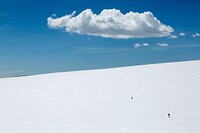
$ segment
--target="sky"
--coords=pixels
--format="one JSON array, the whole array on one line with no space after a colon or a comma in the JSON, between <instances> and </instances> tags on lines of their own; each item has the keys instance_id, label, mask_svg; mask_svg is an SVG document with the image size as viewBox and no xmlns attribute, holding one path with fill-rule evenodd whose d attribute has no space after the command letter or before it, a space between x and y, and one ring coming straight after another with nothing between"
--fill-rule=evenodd
<instances>
[{"instance_id":1,"label":"sky","mask_svg":"<svg viewBox=\"0 0 200 133\"><path fill-rule=\"evenodd\" d=\"M142 0L114 0L110 1L104 0L77 0L73 1L65 0L42 0L38 1L30 0L0 0L0 77L16 76L57 72L108 68L169 62L192 60L199 60L200 58L200 1L196 0L168 1Z\"/></svg>"}]
</instances>

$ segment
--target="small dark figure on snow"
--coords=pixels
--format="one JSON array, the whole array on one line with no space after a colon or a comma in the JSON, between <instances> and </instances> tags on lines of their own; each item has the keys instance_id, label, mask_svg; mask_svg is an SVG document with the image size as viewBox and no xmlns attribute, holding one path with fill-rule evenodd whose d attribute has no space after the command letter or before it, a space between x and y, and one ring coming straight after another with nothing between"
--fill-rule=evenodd
<instances>
[{"instance_id":1,"label":"small dark figure on snow","mask_svg":"<svg viewBox=\"0 0 200 133\"><path fill-rule=\"evenodd\" d=\"M130 98L133 100L133 97Z\"/></svg>"},{"instance_id":2,"label":"small dark figure on snow","mask_svg":"<svg viewBox=\"0 0 200 133\"><path fill-rule=\"evenodd\" d=\"M169 114L168 112L168 118L172 117L171 116L170 112Z\"/></svg>"}]
</instances>

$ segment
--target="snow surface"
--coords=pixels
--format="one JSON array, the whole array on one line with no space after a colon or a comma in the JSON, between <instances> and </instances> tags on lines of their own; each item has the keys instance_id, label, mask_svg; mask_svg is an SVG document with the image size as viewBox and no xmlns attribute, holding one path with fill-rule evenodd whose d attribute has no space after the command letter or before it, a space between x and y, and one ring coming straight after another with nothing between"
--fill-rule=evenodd
<instances>
[{"instance_id":1,"label":"snow surface","mask_svg":"<svg viewBox=\"0 0 200 133\"><path fill-rule=\"evenodd\" d=\"M182 62L158 64L108 69L70 72L47 74L23 77L9 78L0 79L0 133L200 133L200 61ZM168 113L171 113L171 118L168 118Z\"/></svg>"}]
</instances>

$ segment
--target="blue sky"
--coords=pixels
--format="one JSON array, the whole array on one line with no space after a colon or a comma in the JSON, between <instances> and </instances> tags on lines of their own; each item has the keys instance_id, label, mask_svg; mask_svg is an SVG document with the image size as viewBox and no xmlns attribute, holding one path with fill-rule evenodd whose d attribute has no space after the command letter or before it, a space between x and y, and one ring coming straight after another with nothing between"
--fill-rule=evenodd
<instances>
[{"instance_id":1,"label":"blue sky","mask_svg":"<svg viewBox=\"0 0 200 133\"><path fill-rule=\"evenodd\" d=\"M85 1L81 0L72 1L66 0L43 0L39 1L27 0L0 0L0 77L15 76L44 73L88 69L107 68L114 67L127 66L165 62L192 60L196 60L200 59L200 37L198 36L200 32L200 6L199 8L200 2L197 0L170 1L140 0L125 1L115 0L110 1L102 0L89 0ZM70 14L74 11L76 11L75 17L87 9L91 9L93 13L98 15L105 9L117 9L123 14L130 12L137 12L141 14L147 11L151 12L162 24L172 27L174 31L169 34L176 36L178 38L171 38L170 36L158 37L145 37L141 38L133 37L127 39L111 38L113 37L106 38L99 35L98 36L88 35L83 30L81 34L76 33L77 31L73 29L71 32L66 32L63 27L62 29L50 28L47 23L47 19L53 15L51 14L56 14L56 16L51 18L59 18ZM165 47L158 46L158 43L165 44L169 45ZM143 43L148 43L150 46L143 46ZM133 47L139 42L140 47ZM185 36L180 36L179 33L185 33Z\"/></svg>"}]
</instances>

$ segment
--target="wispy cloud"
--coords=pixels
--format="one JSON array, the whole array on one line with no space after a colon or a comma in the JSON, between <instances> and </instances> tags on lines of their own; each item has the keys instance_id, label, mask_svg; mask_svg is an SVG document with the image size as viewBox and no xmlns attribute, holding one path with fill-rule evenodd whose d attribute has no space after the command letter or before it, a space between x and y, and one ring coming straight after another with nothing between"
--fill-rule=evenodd
<instances>
[{"instance_id":1,"label":"wispy cloud","mask_svg":"<svg viewBox=\"0 0 200 133\"><path fill-rule=\"evenodd\" d=\"M193 37L200 37L200 33L196 33L191 36Z\"/></svg>"},{"instance_id":2,"label":"wispy cloud","mask_svg":"<svg viewBox=\"0 0 200 133\"><path fill-rule=\"evenodd\" d=\"M179 37L175 35L171 35L170 34L169 38L175 39Z\"/></svg>"},{"instance_id":3,"label":"wispy cloud","mask_svg":"<svg viewBox=\"0 0 200 133\"><path fill-rule=\"evenodd\" d=\"M76 16L75 15L75 10L73 13L59 18L55 18L55 14L54 14L50 17L47 19L49 27L55 29L63 29L67 32L71 33L75 33L83 35L87 35L100 36L106 38L126 39L131 38L136 38L157 37L170 36L172 32L174 32L173 28L169 26L163 24L150 12L146 12L142 13L134 12L131 11L125 14L121 14L120 10L112 9L105 9L99 14L94 14L91 9L86 9Z\"/></svg>"},{"instance_id":4,"label":"wispy cloud","mask_svg":"<svg viewBox=\"0 0 200 133\"><path fill-rule=\"evenodd\" d=\"M186 34L182 32L178 34L180 35L178 36L186 36Z\"/></svg>"},{"instance_id":5,"label":"wispy cloud","mask_svg":"<svg viewBox=\"0 0 200 133\"><path fill-rule=\"evenodd\" d=\"M141 43L143 44L137 43L136 43L132 46L135 48L143 47L147 47L151 45L147 43Z\"/></svg>"},{"instance_id":6,"label":"wispy cloud","mask_svg":"<svg viewBox=\"0 0 200 133\"><path fill-rule=\"evenodd\" d=\"M135 43L133 47L136 48L140 47L142 45L138 43Z\"/></svg>"},{"instance_id":7,"label":"wispy cloud","mask_svg":"<svg viewBox=\"0 0 200 133\"><path fill-rule=\"evenodd\" d=\"M180 34L175 35L171 35L167 38L175 39L179 37L187 36L186 35L186 34L182 32L178 33Z\"/></svg>"},{"instance_id":8,"label":"wispy cloud","mask_svg":"<svg viewBox=\"0 0 200 133\"><path fill-rule=\"evenodd\" d=\"M115 53L122 52L131 51L131 48L130 47L124 48L119 48L113 47L115 48L100 47L77 47L73 49L75 50L73 51L76 51L84 53Z\"/></svg>"},{"instance_id":9,"label":"wispy cloud","mask_svg":"<svg viewBox=\"0 0 200 133\"><path fill-rule=\"evenodd\" d=\"M148 43L143 43L142 45L146 47L151 45Z\"/></svg>"},{"instance_id":10,"label":"wispy cloud","mask_svg":"<svg viewBox=\"0 0 200 133\"><path fill-rule=\"evenodd\" d=\"M170 47L177 48L183 48L196 47L200 47L200 43L198 46L198 44L194 45L196 44L192 45L175 45Z\"/></svg>"},{"instance_id":11,"label":"wispy cloud","mask_svg":"<svg viewBox=\"0 0 200 133\"><path fill-rule=\"evenodd\" d=\"M166 43L157 43L157 46L162 47L168 47L170 45Z\"/></svg>"},{"instance_id":12,"label":"wispy cloud","mask_svg":"<svg viewBox=\"0 0 200 133\"><path fill-rule=\"evenodd\" d=\"M196 44L184 45L170 45L167 43L158 43L155 45L156 44L152 44L150 45L149 43L145 43L139 44L141 43L136 43L132 46L135 48L138 48L144 46L152 46L153 49L158 49L158 47L163 48L163 47L178 48L189 48L196 47L200 47L200 44Z\"/></svg>"}]
</instances>

